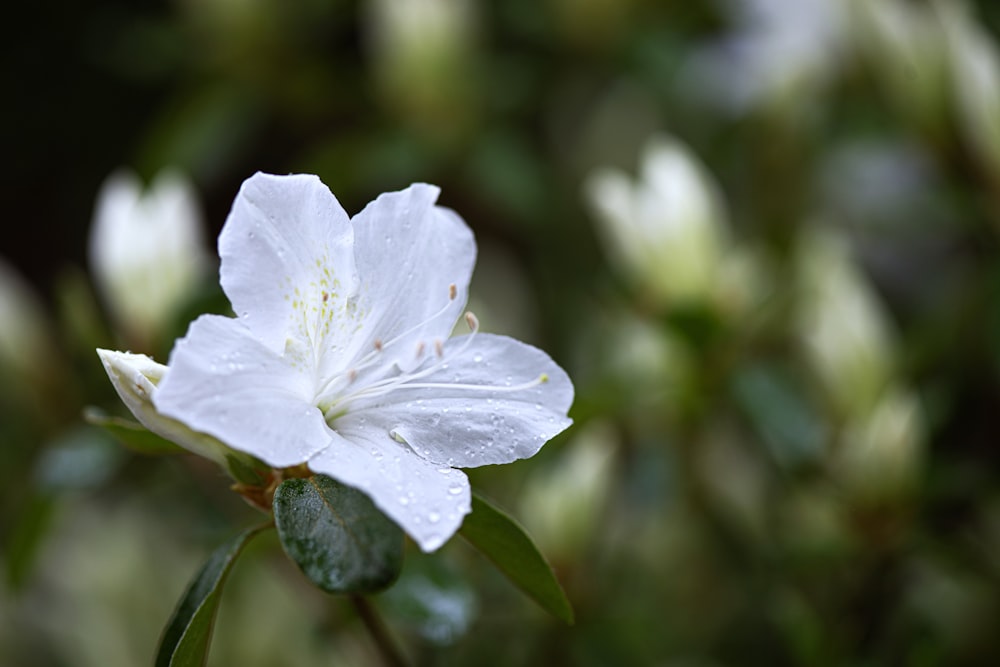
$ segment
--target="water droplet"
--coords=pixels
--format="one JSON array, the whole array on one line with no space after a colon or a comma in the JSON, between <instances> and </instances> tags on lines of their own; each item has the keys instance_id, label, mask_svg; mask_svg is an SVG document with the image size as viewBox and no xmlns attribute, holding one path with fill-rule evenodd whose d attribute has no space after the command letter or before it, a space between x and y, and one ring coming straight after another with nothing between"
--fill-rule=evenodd
<instances>
[{"instance_id":1,"label":"water droplet","mask_svg":"<svg viewBox=\"0 0 1000 667\"><path fill-rule=\"evenodd\" d=\"M439 522L441 518L440 514L436 512L431 512L428 516L429 522L433 524Z\"/></svg>"},{"instance_id":2,"label":"water droplet","mask_svg":"<svg viewBox=\"0 0 1000 667\"><path fill-rule=\"evenodd\" d=\"M472 360L476 363L480 363L484 360L483 359L482 355L478 354L476 354Z\"/></svg>"},{"instance_id":3,"label":"water droplet","mask_svg":"<svg viewBox=\"0 0 1000 667\"><path fill-rule=\"evenodd\" d=\"M458 495L462 493L462 486L457 484L449 487L447 492L451 495Z\"/></svg>"},{"instance_id":4,"label":"water droplet","mask_svg":"<svg viewBox=\"0 0 1000 667\"><path fill-rule=\"evenodd\" d=\"M400 496L398 499L399 504L403 506L407 506L408 505L410 501L408 497L404 496Z\"/></svg>"}]
</instances>

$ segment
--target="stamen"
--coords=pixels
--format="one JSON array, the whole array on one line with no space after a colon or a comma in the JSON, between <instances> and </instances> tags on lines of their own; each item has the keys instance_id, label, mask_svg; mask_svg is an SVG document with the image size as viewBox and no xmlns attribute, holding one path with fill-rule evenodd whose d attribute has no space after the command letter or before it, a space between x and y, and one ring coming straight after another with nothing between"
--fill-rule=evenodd
<instances>
[{"instance_id":1,"label":"stamen","mask_svg":"<svg viewBox=\"0 0 1000 667\"><path fill-rule=\"evenodd\" d=\"M328 301L329 297L329 293L325 291L324 291L320 294L322 294L322 300L325 304Z\"/></svg>"},{"instance_id":2,"label":"stamen","mask_svg":"<svg viewBox=\"0 0 1000 667\"><path fill-rule=\"evenodd\" d=\"M356 379L358 375L357 370L353 368L348 372L348 379L349 383L353 383Z\"/></svg>"},{"instance_id":3,"label":"stamen","mask_svg":"<svg viewBox=\"0 0 1000 667\"><path fill-rule=\"evenodd\" d=\"M449 287L449 300L454 301L457 296L457 287L453 282Z\"/></svg>"},{"instance_id":4,"label":"stamen","mask_svg":"<svg viewBox=\"0 0 1000 667\"><path fill-rule=\"evenodd\" d=\"M376 339L374 342L374 347L377 352L381 352L383 349L383 343L380 339Z\"/></svg>"},{"instance_id":5,"label":"stamen","mask_svg":"<svg viewBox=\"0 0 1000 667\"><path fill-rule=\"evenodd\" d=\"M418 358L422 357L425 351L426 346L423 340L417 343L416 356Z\"/></svg>"},{"instance_id":6,"label":"stamen","mask_svg":"<svg viewBox=\"0 0 1000 667\"><path fill-rule=\"evenodd\" d=\"M470 330L474 332L478 331L479 326L479 322L477 317L471 312L466 312L465 317L466 322Z\"/></svg>"},{"instance_id":7,"label":"stamen","mask_svg":"<svg viewBox=\"0 0 1000 667\"><path fill-rule=\"evenodd\" d=\"M444 350L443 349L443 344L441 339L435 339L434 344L436 354L439 358L443 357Z\"/></svg>"}]
</instances>

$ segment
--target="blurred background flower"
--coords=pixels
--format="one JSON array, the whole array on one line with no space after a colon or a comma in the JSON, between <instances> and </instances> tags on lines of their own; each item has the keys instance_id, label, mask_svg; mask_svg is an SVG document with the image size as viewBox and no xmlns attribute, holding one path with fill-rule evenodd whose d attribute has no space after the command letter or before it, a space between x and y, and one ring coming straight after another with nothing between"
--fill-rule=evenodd
<instances>
[{"instance_id":1,"label":"blurred background flower","mask_svg":"<svg viewBox=\"0 0 1000 667\"><path fill-rule=\"evenodd\" d=\"M240 183L254 171L318 173L352 213L381 192L430 181L473 228L481 251L469 301L487 331L507 333L545 348L575 379L574 427L527 462L469 471L473 485L528 525L576 606L576 626L561 626L513 589L459 539L427 559L411 544L402 578L376 604L416 664L990 665L1000 657L994 629L1000 620L1000 488L996 409L1000 399L1000 132L998 122L1000 5L984 0L707 0L703 2L392 0L277 2L270 0L97 0L59 8L23 3L11 9L3 59L8 89L16 93L3 109L8 177L1 197L10 222L0 249L0 664L129 666L147 661L172 605L210 548L257 519L212 464L190 456L140 456L80 417L86 406L125 416L93 349L129 347L163 360L192 317L228 308L214 278L212 245ZM211 664L376 664L376 656L348 604L313 591L262 537L226 589Z\"/></svg>"},{"instance_id":2,"label":"blurred background flower","mask_svg":"<svg viewBox=\"0 0 1000 667\"><path fill-rule=\"evenodd\" d=\"M192 186L178 173L166 171L159 174L144 194L135 175L120 171L109 177L100 189L90 233L89 260L95 283L116 329L130 347L138 351L152 351L160 337L170 333L172 321L181 305L191 298L200 280L205 278L210 261L202 240L203 224Z\"/></svg>"}]
</instances>

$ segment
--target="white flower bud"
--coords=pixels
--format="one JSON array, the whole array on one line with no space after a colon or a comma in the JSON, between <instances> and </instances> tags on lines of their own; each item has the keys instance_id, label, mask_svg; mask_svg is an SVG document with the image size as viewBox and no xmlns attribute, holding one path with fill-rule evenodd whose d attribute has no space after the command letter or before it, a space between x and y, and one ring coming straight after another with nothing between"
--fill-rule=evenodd
<instances>
[{"instance_id":1,"label":"white flower bud","mask_svg":"<svg viewBox=\"0 0 1000 667\"><path fill-rule=\"evenodd\" d=\"M947 94L947 64L946 49L938 21L928 7L899 0L855 0L853 4L856 32L859 47L882 87L899 112L923 128L938 130L945 117Z\"/></svg>"},{"instance_id":2,"label":"white flower bud","mask_svg":"<svg viewBox=\"0 0 1000 667\"><path fill-rule=\"evenodd\" d=\"M89 259L97 287L119 330L128 340L145 347L157 338L208 268L209 261L201 240L202 221L191 185L177 173L165 172L158 175L144 195L136 178L129 173L116 173L107 179L99 194L90 236Z\"/></svg>"},{"instance_id":3,"label":"white flower bud","mask_svg":"<svg viewBox=\"0 0 1000 667\"><path fill-rule=\"evenodd\" d=\"M586 183L585 193L595 213L613 261L623 273L667 303L702 301L708 299L715 288L726 238L721 200L716 187L692 153L679 142L665 137L657 137L649 143L642 158L639 181L633 182L624 172L608 169L595 172Z\"/></svg>"},{"instance_id":4,"label":"white flower bud","mask_svg":"<svg viewBox=\"0 0 1000 667\"><path fill-rule=\"evenodd\" d=\"M28 283L0 258L0 377L5 377L9 373L36 386L43 380L55 352L55 347L40 299Z\"/></svg>"},{"instance_id":5,"label":"white flower bud","mask_svg":"<svg viewBox=\"0 0 1000 667\"><path fill-rule=\"evenodd\" d=\"M868 416L850 422L843 432L837 459L839 478L853 499L864 503L877 504L907 496L914 490L921 467L924 425L919 403L912 394L898 390L890 390L882 397Z\"/></svg>"},{"instance_id":6,"label":"white flower bud","mask_svg":"<svg viewBox=\"0 0 1000 667\"><path fill-rule=\"evenodd\" d=\"M436 131L448 131L463 120L462 116L469 108L467 97L469 83L472 79L470 65L474 58L477 20L477 5L467 0L369 0L368 23L376 80L391 109Z\"/></svg>"},{"instance_id":7,"label":"white flower bud","mask_svg":"<svg viewBox=\"0 0 1000 667\"><path fill-rule=\"evenodd\" d=\"M140 423L154 433L175 443L191 452L214 461L228 469L227 457L247 459L245 455L230 449L216 439L204 434L195 432L177 420L162 415L153 405L152 398L157 386L167 373L168 367L155 361L146 355L98 349L98 355L118 395Z\"/></svg>"},{"instance_id":8,"label":"white flower bud","mask_svg":"<svg viewBox=\"0 0 1000 667\"><path fill-rule=\"evenodd\" d=\"M889 382L893 363L893 342L886 314L863 276L851 262L843 240L831 233L815 233L804 240L799 250L799 283L802 287L798 310L797 325L810 364L838 410L845 415L864 415L870 410Z\"/></svg>"},{"instance_id":9,"label":"white flower bud","mask_svg":"<svg viewBox=\"0 0 1000 667\"><path fill-rule=\"evenodd\" d=\"M994 178L1000 179L1000 55L997 45L986 30L976 23L965 5L953 2L935 4L942 25L949 61L949 73L959 128L970 149L993 174Z\"/></svg>"},{"instance_id":10,"label":"white flower bud","mask_svg":"<svg viewBox=\"0 0 1000 667\"><path fill-rule=\"evenodd\" d=\"M554 560L573 561L586 545L601 524L600 517L612 488L614 460L615 437L611 426L606 423L591 423L564 448L556 465L535 471L522 490L519 516L523 517L529 531L536 539L542 552Z\"/></svg>"}]
</instances>

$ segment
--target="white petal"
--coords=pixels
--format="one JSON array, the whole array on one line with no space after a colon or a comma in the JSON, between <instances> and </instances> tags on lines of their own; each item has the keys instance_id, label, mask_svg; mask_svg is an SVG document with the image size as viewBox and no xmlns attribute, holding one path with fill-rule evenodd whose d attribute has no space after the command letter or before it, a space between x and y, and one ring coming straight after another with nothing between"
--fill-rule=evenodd
<instances>
[{"instance_id":1,"label":"white petal","mask_svg":"<svg viewBox=\"0 0 1000 667\"><path fill-rule=\"evenodd\" d=\"M573 400L573 386L565 372L542 351L508 337L477 333L467 346L468 336L452 338L445 345L443 358L435 372L415 381L424 386L409 389L404 385L380 397L349 408L348 418L366 418L367 423L402 438L422 457L437 464L460 467L472 467L509 462L534 455L545 442L569 426L572 422L566 414ZM333 425L339 432L342 423L339 419Z\"/></svg>"},{"instance_id":2,"label":"white petal","mask_svg":"<svg viewBox=\"0 0 1000 667\"><path fill-rule=\"evenodd\" d=\"M355 238L355 253L359 278L358 307L365 315L364 330L358 338L358 352L367 353L376 340L385 345L382 356L406 369L418 364L418 346L422 340L424 350L433 348L434 340L448 337L467 300L467 289L475 260L476 246L470 229L455 212L434 205L439 192L438 187L415 183L404 191L382 194L352 219Z\"/></svg>"},{"instance_id":3,"label":"white petal","mask_svg":"<svg viewBox=\"0 0 1000 667\"><path fill-rule=\"evenodd\" d=\"M471 511L471 493L467 478L462 472L431 463L416 455L408 447L391 439L384 429L373 428L362 418L350 418L340 424L331 446L311 458L308 465L315 472L326 474L367 494L381 511L403 528L425 552L433 551L445 543L459 528L465 515Z\"/></svg>"},{"instance_id":4,"label":"white petal","mask_svg":"<svg viewBox=\"0 0 1000 667\"><path fill-rule=\"evenodd\" d=\"M236 319L205 314L192 324L186 336L178 341L170 357L169 372L154 395L154 403L159 411L186 424L192 429L213 435L232 448L251 454L272 466L283 467L303 463L310 456L329 444L329 432L319 410L310 403L311 379L303 375L286 360L266 348Z\"/></svg>"},{"instance_id":5,"label":"white petal","mask_svg":"<svg viewBox=\"0 0 1000 667\"><path fill-rule=\"evenodd\" d=\"M141 424L151 431L179 445L192 452L225 466L227 456L234 453L219 441L209 436L195 432L183 424L162 414L155 409L152 399L157 390L157 386L168 372L168 368L145 355L98 349L98 355L118 395Z\"/></svg>"},{"instance_id":6,"label":"white petal","mask_svg":"<svg viewBox=\"0 0 1000 667\"><path fill-rule=\"evenodd\" d=\"M222 286L240 320L263 342L274 351L282 353L289 337L297 338L317 350L324 350L331 335L349 335L337 329L348 300L357 288L353 253L353 232L347 215L331 192L317 177L310 175L277 176L258 173L243 183L219 238Z\"/></svg>"}]
</instances>

